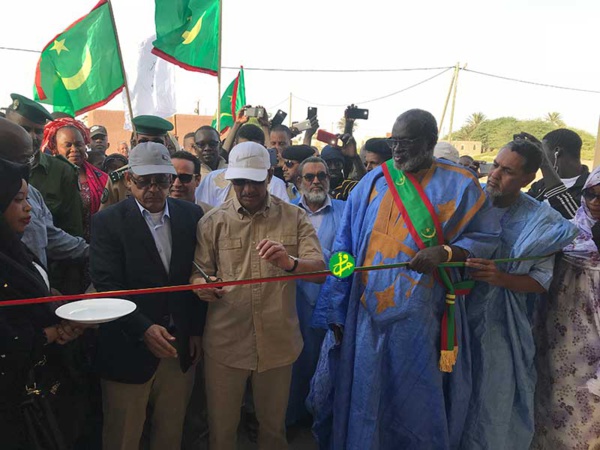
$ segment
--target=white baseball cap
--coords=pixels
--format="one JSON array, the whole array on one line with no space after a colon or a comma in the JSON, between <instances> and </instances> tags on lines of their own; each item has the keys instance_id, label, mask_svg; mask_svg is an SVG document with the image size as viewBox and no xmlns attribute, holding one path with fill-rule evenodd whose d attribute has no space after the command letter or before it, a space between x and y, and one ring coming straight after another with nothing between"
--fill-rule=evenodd
<instances>
[{"instance_id":1,"label":"white baseball cap","mask_svg":"<svg viewBox=\"0 0 600 450\"><path fill-rule=\"evenodd\" d=\"M265 147L257 143L248 141L237 145L230 151L228 166L225 173L225 179L229 180L236 179L246 179L254 181L264 181L268 175L268 171L271 167L271 163L269 153Z\"/></svg>"},{"instance_id":2,"label":"white baseball cap","mask_svg":"<svg viewBox=\"0 0 600 450\"><path fill-rule=\"evenodd\" d=\"M169 174L176 175L177 173L173 167L169 153L166 147L162 144L150 141L138 144L130 151L128 168L136 175L141 176L156 174Z\"/></svg>"},{"instance_id":3,"label":"white baseball cap","mask_svg":"<svg viewBox=\"0 0 600 450\"><path fill-rule=\"evenodd\" d=\"M434 148L434 156L437 158L443 158L452 162L458 163L459 157L459 152L454 146L447 142L439 141Z\"/></svg>"}]
</instances>

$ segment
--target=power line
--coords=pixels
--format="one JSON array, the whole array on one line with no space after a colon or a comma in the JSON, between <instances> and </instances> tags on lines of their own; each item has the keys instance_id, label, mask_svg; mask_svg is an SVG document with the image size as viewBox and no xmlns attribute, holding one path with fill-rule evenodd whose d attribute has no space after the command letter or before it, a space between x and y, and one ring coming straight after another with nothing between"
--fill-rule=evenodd
<instances>
[{"instance_id":1,"label":"power line","mask_svg":"<svg viewBox=\"0 0 600 450\"><path fill-rule=\"evenodd\" d=\"M273 108L277 107L282 104L289 100L289 97L287 97L285 98L279 102L267 108L269 110L273 109Z\"/></svg>"},{"instance_id":2,"label":"power line","mask_svg":"<svg viewBox=\"0 0 600 450\"><path fill-rule=\"evenodd\" d=\"M290 68L272 68L250 67L244 67L244 70L249 71L259 71L282 72L300 72L305 73L309 72L318 73L354 73L377 72L392 72L415 71L421 71L440 70L448 67L429 67L407 68L384 68L362 69L312 69ZM35 50L0 46L0 50L18 51L34 53L42 53L39 51ZM220 66L223 69L239 70L240 66Z\"/></svg>"},{"instance_id":3,"label":"power line","mask_svg":"<svg viewBox=\"0 0 600 450\"><path fill-rule=\"evenodd\" d=\"M444 70L436 75L422 82L426 82L440 75L454 66L445 66L443 67L428 67L406 68L383 68L361 69L305 69L283 68L274 68L244 67L244 70L249 71L284 72L313 73L364 73L387 72L400 72L419 71ZM594 90L562 86L525 80L499 75L478 71L466 68L459 68L462 70L480 75L498 79L543 87L587 93L600 94L600 90ZM40 54L40 51L28 49L0 46L0 50L15 51ZM379 100L396 94L405 91L403 90L375 99L363 102L363 104ZM239 66L221 66L222 69L238 70ZM345 106L343 105L327 105L309 102L318 106ZM409 86L407 89L418 86L419 85Z\"/></svg>"},{"instance_id":4,"label":"power line","mask_svg":"<svg viewBox=\"0 0 600 450\"><path fill-rule=\"evenodd\" d=\"M415 68L400 68L390 69L384 68L362 69L306 69L284 68L267 68L247 67L243 66L245 71L259 71L282 72L300 72L305 73L309 72L316 73L354 73L377 72L392 72L415 71L425 71L438 70L450 68L454 66ZM240 66L222 66L222 69L240 70Z\"/></svg>"},{"instance_id":5,"label":"power line","mask_svg":"<svg viewBox=\"0 0 600 450\"><path fill-rule=\"evenodd\" d=\"M489 77L511 81L520 83L552 88L573 91L600 94L600 91L594 90L585 89L569 87L555 85L530 81L513 78L499 75L491 74L470 69L464 68L459 69L462 70Z\"/></svg>"},{"instance_id":6,"label":"power line","mask_svg":"<svg viewBox=\"0 0 600 450\"><path fill-rule=\"evenodd\" d=\"M411 89L423 84L438 77L452 69L455 67L447 67L446 69L434 75L402 89L383 96L361 102L357 102L357 104L362 105L388 98ZM297 99L305 102L311 105L326 107L343 107L348 105L348 103L340 104L323 104L316 102L314 102L292 95Z\"/></svg>"},{"instance_id":7,"label":"power line","mask_svg":"<svg viewBox=\"0 0 600 450\"><path fill-rule=\"evenodd\" d=\"M42 52L41 51L26 49L16 48L8 47L4 47L0 46L0 50L19 51L23 52L38 53L38 54Z\"/></svg>"}]
</instances>

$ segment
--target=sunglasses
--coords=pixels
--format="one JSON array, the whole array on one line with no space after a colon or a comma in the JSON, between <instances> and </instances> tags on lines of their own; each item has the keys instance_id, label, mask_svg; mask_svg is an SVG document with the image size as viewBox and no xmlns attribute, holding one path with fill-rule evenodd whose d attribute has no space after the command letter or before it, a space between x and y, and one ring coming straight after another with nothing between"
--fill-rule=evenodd
<instances>
[{"instance_id":1,"label":"sunglasses","mask_svg":"<svg viewBox=\"0 0 600 450\"><path fill-rule=\"evenodd\" d=\"M132 176L130 177L132 181L138 188L143 189L150 187L152 185L156 185L157 187L162 189L169 188L172 183L171 175L166 174L162 174L149 177L138 177Z\"/></svg>"},{"instance_id":2,"label":"sunglasses","mask_svg":"<svg viewBox=\"0 0 600 450\"><path fill-rule=\"evenodd\" d=\"M322 182L329 178L329 175L325 172L320 172L316 174L310 173L303 176L303 177L308 183L312 183L317 177L318 181Z\"/></svg>"},{"instance_id":3,"label":"sunglasses","mask_svg":"<svg viewBox=\"0 0 600 450\"><path fill-rule=\"evenodd\" d=\"M596 194L595 192L590 189L587 189L582 192L583 197L587 200L590 201L591 201L595 199L598 200L600 200L600 194Z\"/></svg>"},{"instance_id":4,"label":"sunglasses","mask_svg":"<svg viewBox=\"0 0 600 450\"><path fill-rule=\"evenodd\" d=\"M421 137L411 139L405 138L389 138L385 140L390 149L393 150L397 148L409 148L413 146L419 142L423 138Z\"/></svg>"},{"instance_id":5,"label":"sunglasses","mask_svg":"<svg viewBox=\"0 0 600 450\"><path fill-rule=\"evenodd\" d=\"M290 168L295 167L293 166L299 163L297 161L287 160L283 162L287 168Z\"/></svg>"},{"instance_id":6,"label":"sunglasses","mask_svg":"<svg viewBox=\"0 0 600 450\"><path fill-rule=\"evenodd\" d=\"M261 181L257 181L245 179L232 179L231 182L234 186L238 186L238 187L247 185L256 186L262 185L265 181L265 180Z\"/></svg>"},{"instance_id":7,"label":"sunglasses","mask_svg":"<svg viewBox=\"0 0 600 450\"><path fill-rule=\"evenodd\" d=\"M194 178L195 175L193 174L176 174L178 175L173 175L173 181L174 183L176 179L179 179L182 184L187 184L191 182Z\"/></svg>"}]
</instances>

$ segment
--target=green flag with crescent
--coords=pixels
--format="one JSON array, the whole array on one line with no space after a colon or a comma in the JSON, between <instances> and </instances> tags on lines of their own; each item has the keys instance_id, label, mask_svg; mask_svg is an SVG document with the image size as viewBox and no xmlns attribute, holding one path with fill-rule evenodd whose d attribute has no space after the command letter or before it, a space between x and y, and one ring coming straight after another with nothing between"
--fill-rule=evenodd
<instances>
[{"instance_id":1,"label":"green flag with crescent","mask_svg":"<svg viewBox=\"0 0 600 450\"><path fill-rule=\"evenodd\" d=\"M124 80L115 31L111 15L110 6L107 0L101 0L89 13L72 24L48 43L42 51L36 70L34 88L34 99L40 102L53 105L55 111L60 111L73 115L77 115L104 105L123 89Z\"/></svg>"},{"instance_id":2,"label":"green flag with crescent","mask_svg":"<svg viewBox=\"0 0 600 450\"><path fill-rule=\"evenodd\" d=\"M237 76L228 87L222 96L220 102L220 133L226 131L226 129L234 125L236 115L242 107L246 105L246 100L244 74L243 68L241 68ZM212 124L215 129L217 125L216 116L216 112Z\"/></svg>"},{"instance_id":3,"label":"green flag with crescent","mask_svg":"<svg viewBox=\"0 0 600 450\"><path fill-rule=\"evenodd\" d=\"M156 39L153 43L154 48L152 53L187 70L207 73L213 75L217 75L219 70L220 0L155 0L155 11Z\"/></svg>"}]
</instances>

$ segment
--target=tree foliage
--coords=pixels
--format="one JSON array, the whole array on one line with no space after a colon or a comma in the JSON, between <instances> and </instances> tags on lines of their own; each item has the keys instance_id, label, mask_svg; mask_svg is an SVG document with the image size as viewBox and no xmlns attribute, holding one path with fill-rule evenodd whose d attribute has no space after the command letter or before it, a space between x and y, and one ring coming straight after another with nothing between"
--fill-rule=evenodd
<instances>
[{"instance_id":1,"label":"tree foliage","mask_svg":"<svg viewBox=\"0 0 600 450\"><path fill-rule=\"evenodd\" d=\"M494 152L513 139L513 135L522 132L527 132L541 139L549 132L558 128L566 127L578 133L582 139L582 159L587 160L593 159L595 140L594 136L585 131L566 126L562 120L560 113L554 112L547 114L544 119L521 120L511 117L502 117L494 119L487 119L483 113L473 113L462 127L452 135L452 140L478 141L482 142L482 152Z\"/></svg>"},{"instance_id":2,"label":"tree foliage","mask_svg":"<svg viewBox=\"0 0 600 450\"><path fill-rule=\"evenodd\" d=\"M344 133L346 122L346 121L345 117L343 117L338 121L337 126L340 133ZM358 126L358 125L357 121L354 121L352 129L353 134L355 132Z\"/></svg>"},{"instance_id":3,"label":"tree foliage","mask_svg":"<svg viewBox=\"0 0 600 450\"><path fill-rule=\"evenodd\" d=\"M549 122L556 128L561 128L566 126L564 122L560 113L558 112L550 112L545 116L545 120Z\"/></svg>"}]
</instances>

